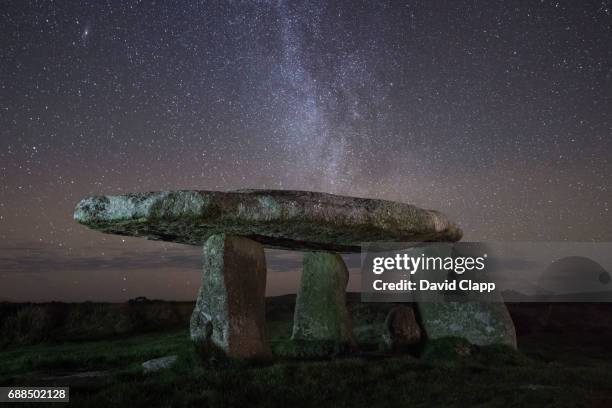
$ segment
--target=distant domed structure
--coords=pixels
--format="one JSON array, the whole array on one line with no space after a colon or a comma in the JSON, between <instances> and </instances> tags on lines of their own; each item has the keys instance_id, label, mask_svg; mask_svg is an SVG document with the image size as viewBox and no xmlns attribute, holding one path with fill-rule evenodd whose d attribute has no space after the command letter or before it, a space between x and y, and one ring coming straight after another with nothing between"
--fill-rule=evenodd
<instances>
[{"instance_id":1,"label":"distant domed structure","mask_svg":"<svg viewBox=\"0 0 612 408\"><path fill-rule=\"evenodd\" d=\"M551 292L555 294L574 294L612 291L611 278L610 273L607 271L598 263L589 258L578 256L570 256L555 261L546 268L540 277L538 286L546 292Z\"/></svg>"}]
</instances>

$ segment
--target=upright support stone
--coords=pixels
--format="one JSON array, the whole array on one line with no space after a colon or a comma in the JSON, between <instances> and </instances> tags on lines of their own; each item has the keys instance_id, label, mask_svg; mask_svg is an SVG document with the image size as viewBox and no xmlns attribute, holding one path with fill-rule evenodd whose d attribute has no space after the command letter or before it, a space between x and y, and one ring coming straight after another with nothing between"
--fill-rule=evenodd
<instances>
[{"instance_id":1,"label":"upright support stone","mask_svg":"<svg viewBox=\"0 0 612 408\"><path fill-rule=\"evenodd\" d=\"M433 293L421 292L425 299L417 303L417 308L420 318L420 322L428 340L434 340L446 337L459 337L479 346L499 344L517 348L515 328L511 317L500 295L494 293L486 296L486 302L479 298L480 294L464 294L463 299L459 301L448 300L443 292L438 291ZM485 246L481 244L463 245L459 249L458 245L438 244L422 249L416 249L416 254L424 253L430 256L436 256L444 258L466 256L477 257L488 252ZM428 281L441 283L447 280L459 280L456 274L438 270L429 271L418 271L417 274L426 274ZM477 280L478 276L466 271L459 279L470 279Z\"/></svg>"},{"instance_id":2,"label":"upright support stone","mask_svg":"<svg viewBox=\"0 0 612 408\"><path fill-rule=\"evenodd\" d=\"M419 303L418 307L421 319L421 323L429 340L433 340L446 337L458 337L463 338L475 345L482 345L503 344L517 349L515 329L512 319L504 303L458 302L449 302L447 303Z\"/></svg>"},{"instance_id":3,"label":"upright support stone","mask_svg":"<svg viewBox=\"0 0 612 408\"><path fill-rule=\"evenodd\" d=\"M249 239L223 234L210 236L203 246L203 268L202 283L191 319L190 332L192 339L210 352L221 351L230 357L252 357L270 354L265 334L265 302L266 266L263 245Z\"/></svg>"},{"instance_id":4,"label":"upright support stone","mask_svg":"<svg viewBox=\"0 0 612 408\"><path fill-rule=\"evenodd\" d=\"M340 255L328 252L306 252L303 259L303 271L296 301L292 340L323 341L351 347L355 346L350 318L346 305L346 289L349 277L348 271Z\"/></svg>"}]
</instances>

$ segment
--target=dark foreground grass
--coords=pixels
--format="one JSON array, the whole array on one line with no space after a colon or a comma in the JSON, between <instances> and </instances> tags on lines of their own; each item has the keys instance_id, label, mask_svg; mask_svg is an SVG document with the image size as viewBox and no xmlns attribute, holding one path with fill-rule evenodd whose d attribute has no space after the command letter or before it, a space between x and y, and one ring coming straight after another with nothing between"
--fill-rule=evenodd
<instances>
[{"instance_id":1,"label":"dark foreground grass","mask_svg":"<svg viewBox=\"0 0 612 408\"><path fill-rule=\"evenodd\" d=\"M6 382L13 378L22 378L29 375L37 376L42 372L47 374L58 375L65 372L71 373L77 371L124 369L134 363L138 368L142 362L156 357L176 353L187 348L190 344L188 336L182 331L181 332L142 335L114 340L79 342L49 345L45 344L10 349L0 352L0 381Z\"/></svg>"},{"instance_id":2,"label":"dark foreground grass","mask_svg":"<svg viewBox=\"0 0 612 408\"><path fill-rule=\"evenodd\" d=\"M27 347L0 352L0 385L69 385L71 389L71 406L84 407L128 406L132 407L224 407L229 406L294 407L311 406L364 407L413 406L417 407L446 406L473 406L490 407L531 406L612 407L612 343L601 339L591 341L565 336L534 336L521 339L521 353L502 347L475 348L465 355L449 355L443 344L426 352L421 359L405 356L379 358L349 357L332 360L306 361L273 360L269 361L219 361L213 364L201 364L192 349L185 331L176 333L139 336L116 340ZM144 375L139 364L147 359L178 353L179 359L173 367L159 373ZM60 377L78 370L106 371L107 375L86 379L75 377Z\"/></svg>"}]
</instances>

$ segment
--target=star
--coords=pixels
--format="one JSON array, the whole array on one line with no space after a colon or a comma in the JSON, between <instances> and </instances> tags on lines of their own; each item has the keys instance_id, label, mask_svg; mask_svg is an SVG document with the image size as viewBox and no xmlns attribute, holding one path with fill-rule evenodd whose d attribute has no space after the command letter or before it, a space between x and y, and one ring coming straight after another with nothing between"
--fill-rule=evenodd
<instances>
[{"instance_id":1,"label":"star","mask_svg":"<svg viewBox=\"0 0 612 408\"><path fill-rule=\"evenodd\" d=\"M612 128L612 24L609 1L583 2L504 2L494 5L484 0L457 0L442 8L432 3L290 1L260 2L149 2L126 6L122 0L82 2L72 8L53 3L40 7L17 1L0 15L1 24L14 34L1 37L0 128L0 218L2 240L16 247L0 249L5 276L0 289L28 301L26 273L46 264L48 282L72 282L73 274L99 268L111 275L99 287L100 299L123 300L112 287L112 274L145 273L131 264L168 272L180 288L166 294L191 299L199 278L198 262L189 265L173 254L162 260L159 244L97 235L76 225L71 216L75 204L82 196L156 190L266 188L312 190L401 201L443 212L462 226L467 241L500 240L612 240L610 224ZM89 299L92 295L82 283L56 300ZM142 295L157 293L154 280L141 278Z\"/></svg>"}]
</instances>

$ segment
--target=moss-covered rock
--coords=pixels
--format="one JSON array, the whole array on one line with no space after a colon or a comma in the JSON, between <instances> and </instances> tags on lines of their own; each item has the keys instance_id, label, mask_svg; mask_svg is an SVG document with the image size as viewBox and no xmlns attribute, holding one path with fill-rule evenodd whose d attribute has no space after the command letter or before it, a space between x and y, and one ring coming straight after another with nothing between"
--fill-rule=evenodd
<instances>
[{"instance_id":1,"label":"moss-covered rock","mask_svg":"<svg viewBox=\"0 0 612 408\"><path fill-rule=\"evenodd\" d=\"M390 351L397 352L407 351L411 348L419 344L421 340L421 330L411 306L399 305L390 310L385 320L384 332L382 336L385 349Z\"/></svg>"},{"instance_id":2,"label":"moss-covered rock","mask_svg":"<svg viewBox=\"0 0 612 408\"><path fill-rule=\"evenodd\" d=\"M473 344L482 346L486 345L501 344L516 348L516 335L514 325L510 315L504 303L453 302L428 303L424 302L417 304L422 326L429 340L433 340L448 337L458 337L463 338Z\"/></svg>"},{"instance_id":3,"label":"moss-covered rock","mask_svg":"<svg viewBox=\"0 0 612 408\"><path fill-rule=\"evenodd\" d=\"M210 236L221 233L248 237L269 247L304 250L325 250L345 252L359 252L361 242L388 241L458 241L463 232L440 212L421 209L409 204L381 200L341 196L315 192L271 190L250 190L229 192L201 191L181 191L138 193L114 196L97 196L85 198L77 204L74 215L76 221L93 229L108 233L196 245L202 245Z\"/></svg>"},{"instance_id":4,"label":"moss-covered rock","mask_svg":"<svg viewBox=\"0 0 612 408\"><path fill-rule=\"evenodd\" d=\"M292 339L300 341L321 341L342 344L355 345L351 323L346 304L346 287L348 283L348 271L340 255L327 252L309 252L304 255L302 277L296 301Z\"/></svg>"},{"instance_id":5,"label":"moss-covered rock","mask_svg":"<svg viewBox=\"0 0 612 408\"><path fill-rule=\"evenodd\" d=\"M261 245L249 239L220 234L211 237L205 244L203 250L203 270L202 283L191 319L190 331L193 341L204 349L204 353L213 355L220 350L231 357L255 357L270 354L265 334L265 301L266 269L264 251Z\"/></svg>"}]
</instances>

